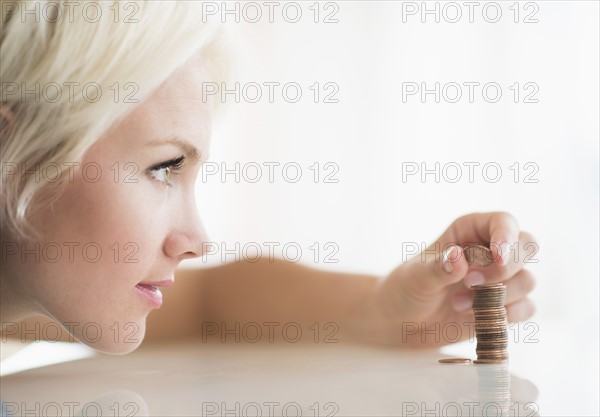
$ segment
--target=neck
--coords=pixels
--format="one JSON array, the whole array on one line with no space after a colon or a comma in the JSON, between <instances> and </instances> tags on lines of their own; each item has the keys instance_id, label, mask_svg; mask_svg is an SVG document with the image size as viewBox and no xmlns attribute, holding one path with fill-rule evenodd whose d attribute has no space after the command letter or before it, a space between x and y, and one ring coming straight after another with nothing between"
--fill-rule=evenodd
<instances>
[{"instance_id":1,"label":"neck","mask_svg":"<svg viewBox=\"0 0 600 417\"><path fill-rule=\"evenodd\" d=\"M6 327L16 322L35 314L35 312L23 298L18 293L12 286L8 277L3 273L0 277L0 329L2 330Z\"/></svg>"},{"instance_id":2,"label":"neck","mask_svg":"<svg viewBox=\"0 0 600 417\"><path fill-rule=\"evenodd\" d=\"M26 291L18 286L18 281L24 272L18 263L11 262L11 259L6 259L3 252L2 260L0 262L0 333L6 327L16 322L38 313L38 306L31 302L31 298L27 296ZM19 241L0 223L0 245L4 251L6 242L14 242Z\"/></svg>"}]
</instances>

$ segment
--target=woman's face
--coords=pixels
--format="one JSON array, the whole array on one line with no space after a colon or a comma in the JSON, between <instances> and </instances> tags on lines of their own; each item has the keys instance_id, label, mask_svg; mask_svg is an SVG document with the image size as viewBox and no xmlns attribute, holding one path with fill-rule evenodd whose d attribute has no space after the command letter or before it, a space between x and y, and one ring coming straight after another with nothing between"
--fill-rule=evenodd
<instances>
[{"instance_id":1,"label":"woman's face","mask_svg":"<svg viewBox=\"0 0 600 417\"><path fill-rule=\"evenodd\" d=\"M136 349L144 337L146 316L160 305L160 292L138 284L143 283L169 285L174 277L174 271L182 260L202 255L207 237L196 208L194 188L201 161L207 158L210 132L210 105L202 102L201 83L208 81L201 57L195 57L178 70L148 99L140 104L124 119L104 135L89 151L81 164L86 170L76 172L57 201L31 220L44 235L43 240L19 248L19 255L8 256L6 267L11 286L24 302L62 322L77 339L101 351L116 353L126 353ZM182 162L181 168L163 166L168 161ZM187 142L187 150L171 140ZM40 257L37 261L31 249Z\"/></svg>"}]
</instances>

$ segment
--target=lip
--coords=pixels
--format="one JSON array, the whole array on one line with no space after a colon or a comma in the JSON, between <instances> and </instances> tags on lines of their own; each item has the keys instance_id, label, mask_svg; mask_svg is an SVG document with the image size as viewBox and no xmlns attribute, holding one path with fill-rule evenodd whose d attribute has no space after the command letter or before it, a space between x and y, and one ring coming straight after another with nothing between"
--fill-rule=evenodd
<instances>
[{"instance_id":1,"label":"lip","mask_svg":"<svg viewBox=\"0 0 600 417\"><path fill-rule=\"evenodd\" d=\"M154 281L142 282L138 283L138 285L140 284L152 286L161 287L170 287L174 284L174 280L172 277L171 279L167 279L160 281Z\"/></svg>"},{"instance_id":2,"label":"lip","mask_svg":"<svg viewBox=\"0 0 600 417\"><path fill-rule=\"evenodd\" d=\"M163 300L163 296L161 291L160 291L159 287L171 287L174 283L174 279L168 279L166 280L150 282L142 282L138 283L135 287L136 291L143 297L155 308L160 308L162 304Z\"/></svg>"}]
</instances>

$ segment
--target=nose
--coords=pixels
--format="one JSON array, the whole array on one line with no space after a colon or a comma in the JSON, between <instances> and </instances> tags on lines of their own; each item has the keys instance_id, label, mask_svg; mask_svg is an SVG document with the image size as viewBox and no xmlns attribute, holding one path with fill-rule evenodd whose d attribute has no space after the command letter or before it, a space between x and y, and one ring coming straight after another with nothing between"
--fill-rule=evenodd
<instances>
[{"instance_id":1,"label":"nose","mask_svg":"<svg viewBox=\"0 0 600 417\"><path fill-rule=\"evenodd\" d=\"M203 256L210 247L208 243L209 238L194 202L188 211L182 212L177 221L172 227L164 243L164 251L167 256L181 260L195 258Z\"/></svg>"}]
</instances>

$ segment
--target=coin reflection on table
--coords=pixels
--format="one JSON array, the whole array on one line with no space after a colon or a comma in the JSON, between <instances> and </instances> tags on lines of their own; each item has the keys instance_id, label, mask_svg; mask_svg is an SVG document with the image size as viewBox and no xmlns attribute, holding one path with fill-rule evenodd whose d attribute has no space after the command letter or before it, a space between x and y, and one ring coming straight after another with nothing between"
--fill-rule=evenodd
<instances>
[{"instance_id":1,"label":"coin reflection on table","mask_svg":"<svg viewBox=\"0 0 600 417\"><path fill-rule=\"evenodd\" d=\"M477 366L478 382L478 405L480 409L476 415L485 415L508 416L511 407L510 384L510 375L508 370L508 366L505 362L504 364L493 364Z\"/></svg>"}]
</instances>

